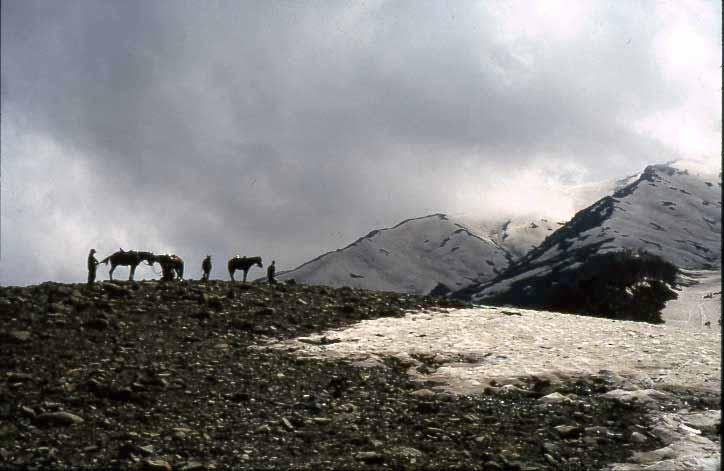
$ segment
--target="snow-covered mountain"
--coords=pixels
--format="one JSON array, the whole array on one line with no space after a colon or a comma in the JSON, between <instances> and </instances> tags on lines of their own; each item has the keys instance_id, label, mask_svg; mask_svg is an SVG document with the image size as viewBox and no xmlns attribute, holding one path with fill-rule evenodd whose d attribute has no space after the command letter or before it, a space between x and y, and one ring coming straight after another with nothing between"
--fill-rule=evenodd
<instances>
[{"instance_id":1,"label":"snow-covered mountain","mask_svg":"<svg viewBox=\"0 0 724 471\"><path fill-rule=\"evenodd\" d=\"M490 290L492 281L497 280L496 293L509 287L500 277L505 271L512 282L549 271L553 265L560 266L588 253L625 248L644 248L655 253L666 252L674 263L683 268L704 268L717 265L719 258L720 200L719 176L695 174L674 165L649 166L643 173L624 178L580 185L566 189L577 211L582 209L570 223L533 215L492 219L474 215L452 215L438 214L406 220L393 227L373 231L345 247L322 255L292 270L280 274L279 279L294 279L302 283L416 293L459 291L476 294L475 299L481 299L480 292Z\"/></svg>"},{"instance_id":2,"label":"snow-covered mountain","mask_svg":"<svg viewBox=\"0 0 724 471\"><path fill-rule=\"evenodd\" d=\"M281 280L290 279L310 284L321 284L338 287L342 286L402 292L421 293L454 291L471 284L492 280L522 255L541 242L564 222L554 223L544 218L524 217L486 222L481 222L469 217L435 214L428 216L406 220L391 228L375 230L346 247L323 255L279 276Z\"/></svg>"},{"instance_id":3,"label":"snow-covered mountain","mask_svg":"<svg viewBox=\"0 0 724 471\"><path fill-rule=\"evenodd\" d=\"M492 220L482 220L466 216L451 216L451 218L459 224L468 228L475 234L492 241L504 251L509 262L517 260L539 244L549 235L565 223L560 221L556 222L550 219L532 215Z\"/></svg>"},{"instance_id":4,"label":"snow-covered mountain","mask_svg":"<svg viewBox=\"0 0 724 471\"><path fill-rule=\"evenodd\" d=\"M404 221L391 228L375 230L346 247L323 255L279 276L282 280L291 278L309 284L321 284L338 287L345 286L379 290L416 293L427 293L442 284L450 290L456 290L475 282L492 279L509 265L508 254L493 239L480 234L442 214L428 216Z\"/></svg>"},{"instance_id":5,"label":"snow-covered mountain","mask_svg":"<svg viewBox=\"0 0 724 471\"><path fill-rule=\"evenodd\" d=\"M678 267L691 270L713 269L721 266L721 175L694 172L679 164L651 165L634 181L576 214L572 220L553 233L538 246L514 264L502 275L493 281L474 284L455 294L459 297L479 301L495 299L527 286L542 284L532 282L561 272L575 270L587 257L623 249L644 250L660 256Z\"/></svg>"}]
</instances>

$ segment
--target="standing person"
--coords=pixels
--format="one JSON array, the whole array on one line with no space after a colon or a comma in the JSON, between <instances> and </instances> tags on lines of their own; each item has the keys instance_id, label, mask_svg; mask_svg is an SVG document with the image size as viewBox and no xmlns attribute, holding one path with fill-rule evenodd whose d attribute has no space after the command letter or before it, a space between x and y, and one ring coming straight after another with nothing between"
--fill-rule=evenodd
<instances>
[{"instance_id":1,"label":"standing person","mask_svg":"<svg viewBox=\"0 0 724 471\"><path fill-rule=\"evenodd\" d=\"M203 260L202 265L203 274L202 277L202 281L208 281L209 279L210 272L212 268L211 257L210 255L207 255L205 259Z\"/></svg>"},{"instance_id":2,"label":"standing person","mask_svg":"<svg viewBox=\"0 0 724 471\"><path fill-rule=\"evenodd\" d=\"M94 256L96 249L91 249L89 253L87 261L88 273L88 279L87 283L90 285L95 282L96 274L96 268L99 263Z\"/></svg>"},{"instance_id":3,"label":"standing person","mask_svg":"<svg viewBox=\"0 0 724 471\"><path fill-rule=\"evenodd\" d=\"M267 275L268 283L271 284L276 284L276 280L274 279L275 273L275 261L273 260L269 266L267 270Z\"/></svg>"}]
</instances>

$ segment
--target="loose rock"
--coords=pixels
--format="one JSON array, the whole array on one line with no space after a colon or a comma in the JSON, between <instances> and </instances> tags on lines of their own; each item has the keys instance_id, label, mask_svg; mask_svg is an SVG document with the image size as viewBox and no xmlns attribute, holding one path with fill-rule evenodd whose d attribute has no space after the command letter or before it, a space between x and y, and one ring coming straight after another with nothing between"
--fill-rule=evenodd
<instances>
[{"instance_id":1,"label":"loose rock","mask_svg":"<svg viewBox=\"0 0 724 471\"><path fill-rule=\"evenodd\" d=\"M83 423L84 419L77 415L63 411L53 412L41 414L35 417L35 422L39 425L49 425L68 426Z\"/></svg>"},{"instance_id":2,"label":"loose rock","mask_svg":"<svg viewBox=\"0 0 724 471\"><path fill-rule=\"evenodd\" d=\"M368 451L364 452L360 452L354 455L357 460L367 462L380 462L384 461L384 455L375 451Z\"/></svg>"},{"instance_id":3,"label":"loose rock","mask_svg":"<svg viewBox=\"0 0 724 471\"><path fill-rule=\"evenodd\" d=\"M171 465L167 461L163 460L155 459L148 459L143 461L143 469L150 471L171 471L172 469Z\"/></svg>"},{"instance_id":4,"label":"loose rock","mask_svg":"<svg viewBox=\"0 0 724 471\"><path fill-rule=\"evenodd\" d=\"M567 397L558 392L554 392L546 396L541 397L538 401L547 404L554 404L566 402L571 402L570 398Z\"/></svg>"}]
</instances>

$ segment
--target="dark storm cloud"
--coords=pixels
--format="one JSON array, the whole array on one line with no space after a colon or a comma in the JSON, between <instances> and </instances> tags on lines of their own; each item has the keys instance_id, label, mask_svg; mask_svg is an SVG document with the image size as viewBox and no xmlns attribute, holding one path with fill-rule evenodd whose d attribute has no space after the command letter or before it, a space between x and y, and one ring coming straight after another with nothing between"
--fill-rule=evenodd
<instances>
[{"instance_id":1,"label":"dark storm cloud","mask_svg":"<svg viewBox=\"0 0 724 471\"><path fill-rule=\"evenodd\" d=\"M158 244L196 260L210 250L220 259L242 250L279 258L286 269L331 248L337 248L372 228L430 212L460 210L460 172L480 173L480 185L515 174L515 169L567 160L599 178L618 176L678 156L680 151L635 127L637 122L686 102L686 88L662 76L654 41L664 24L651 8L591 5L573 23L548 25L534 17L530 25L517 28L516 18L530 9L523 4L455 2L229 2L91 1L66 2L9 1L2 4L3 177L3 192L17 184L15 178L29 178L49 192L43 203L29 201L32 192L20 190L3 202L4 217L18 224L19 232L32 232L32 215L50 211L66 215L46 230L76 242L71 254L80 258L90 244L114 251L116 244ZM59 161L55 175L42 175L42 169L22 167L17 160L36 144L28 135L48 144L44 158ZM41 266L16 280L25 282L47 276L72 277L83 269L52 273ZM20 247L19 240L4 238L4 258L14 258L7 246ZM41 239L30 250L46 253ZM17 279L4 269L3 282ZM491 176L491 169L514 169ZM68 165L83 169L71 174Z\"/></svg>"}]
</instances>

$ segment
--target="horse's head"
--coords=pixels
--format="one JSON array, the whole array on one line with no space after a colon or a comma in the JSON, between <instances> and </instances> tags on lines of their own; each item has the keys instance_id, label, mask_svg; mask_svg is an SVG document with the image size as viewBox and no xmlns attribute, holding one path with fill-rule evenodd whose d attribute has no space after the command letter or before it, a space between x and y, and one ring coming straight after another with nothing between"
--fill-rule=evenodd
<instances>
[{"instance_id":1,"label":"horse's head","mask_svg":"<svg viewBox=\"0 0 724 471\"><path fill-rule=\"evenodd\" d=\"M261 257L260 256L256 262L256 266L257 265L261 268L263 268L263 266Z\"/></svg>"},{"instance_id":2,"label":"horse's head","mask_svg":"<svg viewBox=\"0 0 724 471\"><path fill-rule=\"evenodd\" d=\"M153 265L156 261L156 257L153 253L149 252L138 252L139 257L140 261L146 261L149 266L153 266Z\"/></svg>"}]
</instances>

